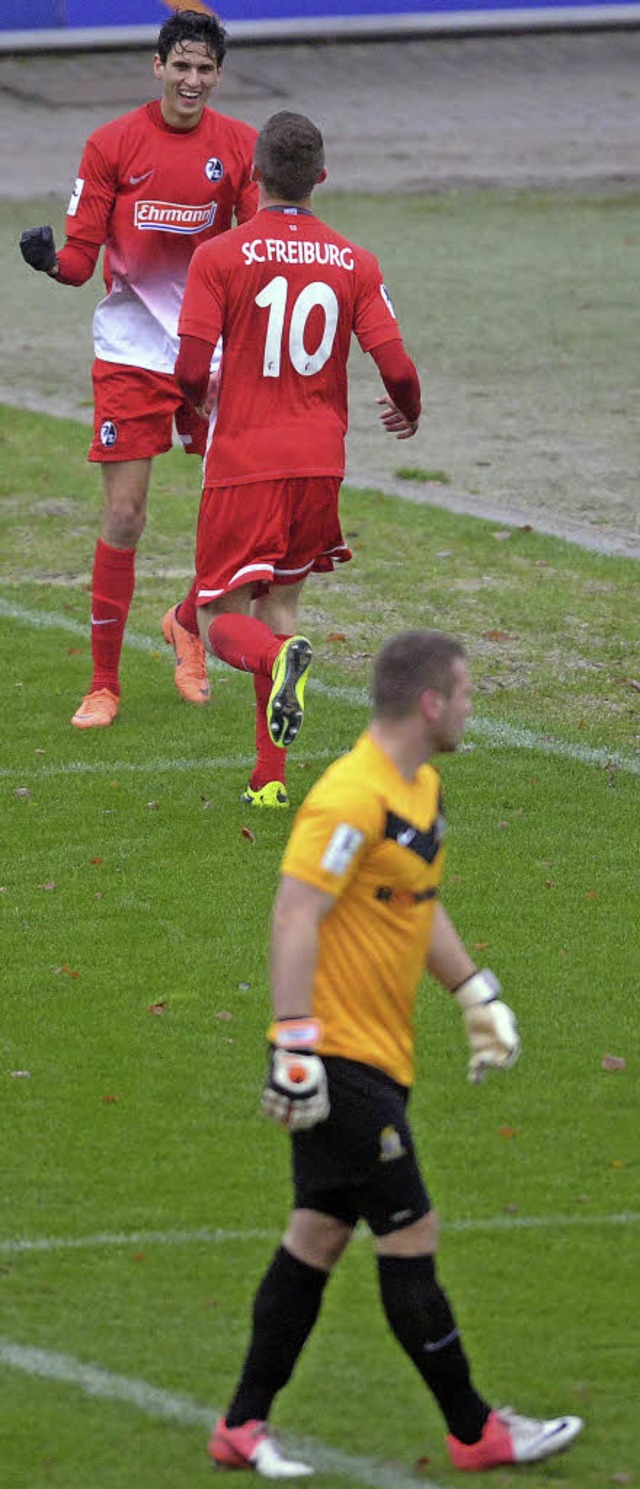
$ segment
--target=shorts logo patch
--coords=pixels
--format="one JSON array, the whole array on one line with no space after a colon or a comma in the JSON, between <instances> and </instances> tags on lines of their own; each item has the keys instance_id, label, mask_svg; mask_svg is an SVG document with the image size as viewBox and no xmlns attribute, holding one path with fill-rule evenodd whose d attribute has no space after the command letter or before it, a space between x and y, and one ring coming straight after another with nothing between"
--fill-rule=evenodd
<instances>
[{"instance_id":1,"label":"shorts logo patch","mask_svg":"<svg viewBox=\"0 0 640 1489\"><path fill-rule=\"evenodd\" d=\"M321 861L321 867L327 871L337 876L344 874L364 841L364 833L346 823L341 823L334 831Z\"/></svg>"},{"instance_id":2,"label":"shorts logo patch","mask_svg":"<svg viewBox=\"0 0 640 1489\"><path fill-rule=\"evenodd\" d=\"M111 420L105 420L101 426L99 436L101 442L104 447L109 448L115 445L118 435L116 426Z\"/></svg>"},{"instance_id":3,"label":"shorts logo patch","mask_svg":"<svg viewBox=\"0 0 640 1489\"><path fill-rule=\"evenodd\" d=\"M402 1142L400 1135L394 1126L388 1125L381 1130L380 1137L380 1161L384 1163L396 1160L400 1158L406 1154L406 1150Z\"/></svg>"},{"instance_id":4,"label":"shorts logo patch","mask_svg":"<svg viewBox=\"0 0 640 1489\"><path fill-rule=\"evenodd\" d=\"M206 163L204 168L206 177L210 182L215 183L222 179L224 172L224 166L220 159L216 157L211 157Z\"/></svg>"}]
</instances>

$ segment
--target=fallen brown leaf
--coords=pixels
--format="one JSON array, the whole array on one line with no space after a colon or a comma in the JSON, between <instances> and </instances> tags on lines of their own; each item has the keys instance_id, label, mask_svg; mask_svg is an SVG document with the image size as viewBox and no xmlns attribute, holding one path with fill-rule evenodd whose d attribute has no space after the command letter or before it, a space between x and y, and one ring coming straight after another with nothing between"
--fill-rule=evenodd
<instances>
[{"instance_id":1,"label":"fallen brown leaf","mask_svg":"<svg viewBox=\"0 0 640 1489\"><path fill-rule=\"evenodd\" d=\"M346 634L341 632L331 632L326 635L326 640L333 643L345 643L348 639Z\"/></svg>"},{"instance_id":2,"label":"fallen brown leaf","mask_svg":"<svg viewBox=\"0 0 640 1489\"><path fill-rule=\"evenodd\" d=\"M59 967L54 969L55 974L63 974L75 979L80 978L80 972L72 969L67 962Z\"/></svg>"},{"instance_id":3,"label":"fallen brown leaf","mask_svg":"<svg viewBox=\"0 0 640 1489\"><path fill-rule=\"evenodd\" d=\"M557 888L557 882L550 879L544 879L544 887L549 889L553 889Z\"/></svg>"},{"instance_id":4,"label":"fallen brown leaf","mask_svg":"<svg viewBox=\"0 0 640 1489\"><path fill-rule=\"evenodd\" d=\"M624 1057L618 1057L611 1054L605 1054L602 1059L601 1064L601 1068L605 1071L609 1072L620 1071L626 1069L626 1061Z\"/></svg>"},{"instance_id":5,"label":"fallen brown leaf","mask_svg":"<svg viewBox=\"0 0 640 1489\"><path fill-rule=\"evenodd\" d=\"M516 638L509 633L498 629L492 629L482 633L483 638L498 642L505 642Z\"/></svg>"},{"instance_id":6,"label":"fallen brown leaf","mask_svg":"<svg viewBox=\"0 0 640 1489\"><path fill-rule=\"evenodd\" d=\"M40 884L39 887L44 891L51 891L56 889L57 887L56 881L49 881Z\"/></svg>"},{"instance_id":7,"label":"fallen brown leaf","mask_svg":"<svg viewBox=\"0 0 640 1489\"><path fill-rule=\"evenodd\" d=\"M161 1016L167 1010L167 1004L165 1001L161 1001L147 1006L147 1011L155 1015Z\"/></svg>"},{"instance_id":8,"label":"fallen brown leaf","mask_svg":"<svg viewBox=\"0 0 640 1489\"><path fill-rule=\"evenodd\" d=\"M101 865L104 861L102 857L98 856L90 858L90 863L93 865Z\"/></svg>"},{"instance_id":9,"label":"fallen brown leaf","mask_svg":"<svg viewBox=\"0 0 640 1489\"><path fill-rule=\"evenodd\" d=\"M230 1011L224 1010L220 1010L215 1013L214 1016L217 1019L221 1021L232 1021L234 1016Z\"/></svg>"},{"instance_id":10,"label":"fallen brown leaf","mask_svg":"<svg viewBox=\"0 0 640 1489\"><path fill-rule=\"evenodd\" d=\"M114 1093L109 1093L103 1095L101 1099L104 1104L113 1104L117 1103L118 1098Z\"/></svg>"},{"instance_id":11,"label":"fallen brown leaf","mask_svg":"<svg viewBox=\"0 0 640 1489\"><path fill-rule=\"evenodd\" d=\"M250 842L253 843L255 842L255 835L251 829L243 825L240 830L243 837Z\"/></svg>"},{"instance_id":12,"label":"fallen brown leaf","mask_svg":"<svg viewBox=\"0 0 640 1489\"><path fill-rule=\"evenodd\" d=\"M587 900L592 901L596 900L598 896L597 891L593 890L588 890L590 891L585 892L584 898Z\"/></svg>"},{"instance_id":13,"label":"fallen brown leaf","mask_svg":"<svg viewBox=\"0 0 640 1489\"><path fill-rule=\"evenodd\" d=\"M516 1137L518 1134L517 1129L507 1124L503 1125L499 1130L500 1136L504 1139L510 1139Z\"/></svg>"},{"instance_id":14,"label":"fallen brown leaf","mask_svg":"<svg viewBox=\"0 0 640 1489\"><path fill-rule=\"evenodd\" d=\"M483 950L489 948L490 944L491 943L483 941L479 941L474 943L472 949L477 950Z\"/></svg>"}]
</instances>

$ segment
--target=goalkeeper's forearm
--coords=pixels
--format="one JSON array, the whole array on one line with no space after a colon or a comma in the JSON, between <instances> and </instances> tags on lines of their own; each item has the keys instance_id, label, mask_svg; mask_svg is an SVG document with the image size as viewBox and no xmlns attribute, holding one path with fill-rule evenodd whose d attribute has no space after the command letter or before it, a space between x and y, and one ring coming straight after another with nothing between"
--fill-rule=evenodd
<instances>
[{"instance_id":1,"label":"goalkeeper's forearm","mask_svg":"<svg viewBox=\"0 0 640 1489\"><path fill-rule=\"evenodd\" d=\"M436 904L432 926L432 934L427 956L427 966L429 973L451 993L476 972L476 965L468 953L443 906Z\"/></svg>"},{"instance_id":2,"label":"goalkeeper's forearm","mask_svg":"<svg viewBox=\"0 0 640 1489\"><path fill-rule=\"evenodd\" d=\"M271 988L273 1013L276 1019L298 1018L311 1014L313 999L313 988L319 949L320 927L322 920L333 902L330 897L297 880L284 876L280 882L273 912L271 946Z\"/></svg>"}]
</instances>

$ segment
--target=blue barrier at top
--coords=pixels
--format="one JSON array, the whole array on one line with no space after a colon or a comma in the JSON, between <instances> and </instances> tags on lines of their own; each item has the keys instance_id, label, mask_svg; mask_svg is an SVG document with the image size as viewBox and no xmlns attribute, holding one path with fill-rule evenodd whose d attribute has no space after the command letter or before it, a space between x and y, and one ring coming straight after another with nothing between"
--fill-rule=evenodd
<instances>
[{"instance_id":1,"label":"blue barrier at top","mask_svg":"<svg viewBox=\"0 0 640 1489\"><path fill-rule=\"evenodd\" d=\"M560 24L579 24L581 18L586 22L631 20L640 24L640 3L619 3L615 0L584 0L569 5L556 0L478 0L470 5L467 0L425 0L411 5L410 0L220 0L220 13L230 30L250 38L253 27L257 36L285 30L293 37L298 26L301 34L332 32L332 22L336 29L371 30L378 24L385 29L446 29L447 23L478 28L484 23L494 26L499 22L529 24L545 21ZM75 30L121 33L128 28L159 28L171 8L161 0L2 0L0 31L20 33L57 30L68 35Z\"/></svg>"}]
</instances>

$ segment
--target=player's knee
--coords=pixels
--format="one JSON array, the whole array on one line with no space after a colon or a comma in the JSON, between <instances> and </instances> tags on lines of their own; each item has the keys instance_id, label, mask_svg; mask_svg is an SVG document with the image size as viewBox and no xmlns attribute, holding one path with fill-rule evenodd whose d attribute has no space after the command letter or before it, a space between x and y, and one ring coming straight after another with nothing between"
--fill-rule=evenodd
<instances>
[{"instance_id":1,"label":"player's knee","mask_svg":"<svg viewBox=\"0 0 640 1489\"><path fill-rule=\"evenodd\" d=\"M379 1256L390 1255L411 1257L436 1254L439 1235L439 1224L437 1212L432 1209L410 1225L376 1238L376 1250Z\"/></svg>"},{"instance_id":2,"label":"player's knee","mask_svg":"<svg viewBox=\"0 0 640 1489\"><path fill-rule=\"evenodd\" d=\"M292 1213L283 1241L284 1245L300 1260L311 1266L316 1267L328 1272L332 1271L342 1255L352 1236L352 1231L350 1227L338 1219L309 1210L297 1210Z\"/></svg>"}]
</instances>

